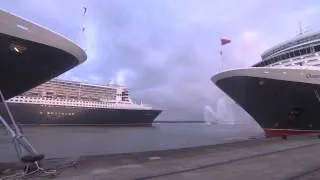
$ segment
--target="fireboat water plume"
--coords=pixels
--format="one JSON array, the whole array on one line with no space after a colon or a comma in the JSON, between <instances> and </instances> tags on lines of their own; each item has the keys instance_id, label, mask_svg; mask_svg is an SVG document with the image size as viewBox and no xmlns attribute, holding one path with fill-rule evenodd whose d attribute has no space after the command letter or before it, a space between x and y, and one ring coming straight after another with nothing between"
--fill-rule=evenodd
<instances>
[{"instance_id":1,"label":"fireboat water plume","mask_svg":"<svg viewBox=\"0 0 320 180\"><path fill-rule=\"evenodd\" d=\"M210 105L206 105L204 108L204 121L208 124L235 124L232 108L230 104L223 98L219 98L219 99L217 102L216 110L213 110L211 106Z\"/></svg>"}]
</instances>

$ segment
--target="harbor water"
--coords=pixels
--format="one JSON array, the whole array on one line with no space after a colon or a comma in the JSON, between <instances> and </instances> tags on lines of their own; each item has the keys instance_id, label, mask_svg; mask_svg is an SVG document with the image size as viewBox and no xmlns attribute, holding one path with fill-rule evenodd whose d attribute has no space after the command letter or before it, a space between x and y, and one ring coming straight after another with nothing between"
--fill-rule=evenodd
<instances>
[{"instance_id":1,"label":"harbor water","mask_svg":"<svg viewBox=\"0 0 320 180\"><path fill-rule=\"evenodd\" d=\"M95 126L90 127L72 126L41 126L23 127L24 133L38 151L45 154L47 158L63 158L95 155L112 154L136 152L173 149L216 144L242 140L250 138L263 138L262 130L256 125L228 125L197 123L156 123L151 127L109 127L103 126L99 127ZM16 161L16 155L10 137L3 128L0 128L0 162L9 162Z\"/></svg>"}]
</instances>

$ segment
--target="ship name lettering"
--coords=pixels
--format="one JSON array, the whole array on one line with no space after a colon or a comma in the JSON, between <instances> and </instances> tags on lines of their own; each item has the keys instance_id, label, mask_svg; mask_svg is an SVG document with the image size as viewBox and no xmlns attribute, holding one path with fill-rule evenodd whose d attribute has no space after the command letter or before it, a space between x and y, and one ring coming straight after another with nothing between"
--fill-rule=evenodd
<instances>
[{"instance_id":1,"label":"ship name lettering","mask_svg":"<svg viewBox=\"0 0 320 180\"><path fill-rule=\"evenodd\" d=\"M320 75L318 74L312 74L308 73L307 75L306 73L306 77L307 79L312 78L320 78Z\"/></svg>"}]
</instances>

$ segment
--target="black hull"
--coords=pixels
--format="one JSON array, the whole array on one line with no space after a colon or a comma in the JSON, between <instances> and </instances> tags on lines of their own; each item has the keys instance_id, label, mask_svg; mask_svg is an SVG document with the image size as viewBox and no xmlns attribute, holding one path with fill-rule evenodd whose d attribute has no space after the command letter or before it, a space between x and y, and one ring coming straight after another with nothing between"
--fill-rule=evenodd
<instances>
[{"instance_id":1,"label":"black hull","mask_svg":"<svg viewBox=\"0 0 320 180\"><path fill-rule=\"evenodd\" d=\"M142 110L120 109L94 108L73 107L59 106L46 106L42 105L26 104L8 103L10 109L15 119L19 124L26 125L100 125L121 126L132 125L136 126L151 125L154 120L161 112L161 110ZM0 113L10 124L8 116L2 103L0 106Z\"/></svg>"},{"instance_id":2,"label":"black hull","mask_svg":"<svg viewBox=\"0 0 320 180\"><path fill-rule=\"evenodd\" d=\"M241 76L233 76L218 80L216 83L220 89L221 89L227 94L255 119L265 131L267 135L274 135L295 134L316 132L320 132L320 95L320 85L307 83L289 81L269 79L257 77Z\"/></svg>"},{"instance_id":3,"label":"black hull","mask_svg":"<svg viewBox=\"0 0 320 180\"><path fill-rule=\"evenodd\" d=\"M9 99L51 79L63 73L86 60L86 55L83 50L72 42L53 32L7 12L0 10L0 74L0 87L5 99Z\"/></svg>"}]
</instances>

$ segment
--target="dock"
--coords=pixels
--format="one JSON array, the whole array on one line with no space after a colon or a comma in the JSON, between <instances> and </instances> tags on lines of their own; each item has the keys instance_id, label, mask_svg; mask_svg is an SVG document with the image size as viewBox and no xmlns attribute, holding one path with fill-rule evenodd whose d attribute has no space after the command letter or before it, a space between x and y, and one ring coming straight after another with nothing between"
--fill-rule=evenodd
<instances>
[{"instance_id":1,"label":"dock","mask_svg":"<svg viewBox=\"0 0 320 180\"><path fill-rule=\"evenodd\" d=\"M303 136L292 136L285 140L278 138L255 139L223 144L171 150L154 151L113 155L82 156L75 159L47 159L43 163L46 168L56 168L62 172L55 179L68 180L101 180L109 179L114 180L148 180L181 179L192 180L197 179L205 180L209 179L226 180L240 179L253 180L302 180L306 179L311 180L320 178L320 160L319 156L320 148L320 139L315 135L307 135ZM9 164L1 164L3 172L0 176L7 176L15 172L12 164L11 170L4 170L5 165L9 168ZM73 165L60 168L68 163Z\"/></svg>"}]
</instances>

